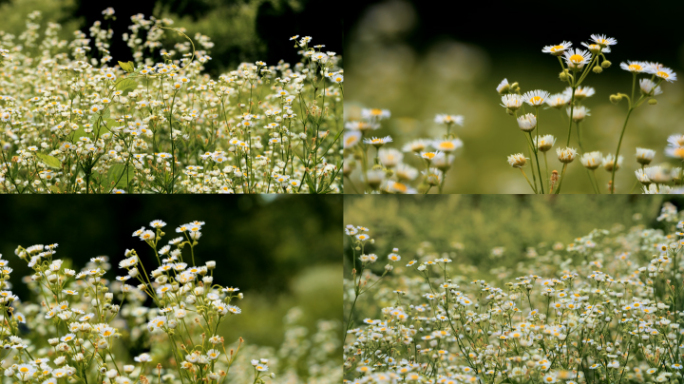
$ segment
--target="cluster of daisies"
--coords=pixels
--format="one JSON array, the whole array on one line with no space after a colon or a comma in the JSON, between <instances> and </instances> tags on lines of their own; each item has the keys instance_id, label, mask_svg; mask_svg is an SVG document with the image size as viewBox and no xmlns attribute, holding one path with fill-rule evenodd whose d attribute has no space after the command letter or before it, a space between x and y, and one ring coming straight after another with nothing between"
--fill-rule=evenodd
<instances>
[{"instance_id":1,"label":"cluster of daisies","mask_svg":"<svg viewBox=\"0 0 684 384\"><path fill-rule=\"evenodd\" d=\"M591 111L581 103L595 94L594 88L582 84L590 72L598 74L612 65L605 55L617 43L616 39L600 35L591 35L590 43L582 43L585 49L573 48L570 42L544 47L543 52L557 57L562 70L559 75L560 81L568 84L561 93L551 94L544 90L535 90L522 93L518 82L510 83L505 78L496 88L501 97L502 105L508 114L516 118L518 126L524 135L527 146L526 151L508 156L509 165L520 170L534 193L560 193L567 166L577 158L585 168L594 193L615 193L615 172L622 166L623 158L620 154L622 140L632 111L645 102L656 104L654 97L662 93L661 82L674 82L677 78L675 72L659 63L632 61L619 64L622 69L632 73L632 95L618 93L610 96L610 102L618 103L624 99L628 104L628 111L615 152L606 154L589 148L582 143L582 124ZM541 133L539 108L558 110L567 123L567 133L562 131L558 135L567 135L556 149L557 158L562 167L560 173L556 170L549 171L547 153L552 150L557 140L555 134ZM643 166L649 164L655 154L652 149L636 148L636 161ZM611 175L607 183L600 183L595 171L601 167ZM576 146L571 146L574 127ZM529 174L524 171L529 162ZM638 81L639 93L635 94ZM631 192L625 188L625 193Z\"/></svg>"},{"instance_id":2,"label":"cluster of daisies","mask_svg":"<svg viewBox=\"0 0 684 384\"><path fill-rule=\"evenodd\" d=\"M274 65L262 62L244 63L215 79L202 72L213 44L208 37L198 34L192 40L179 29L170 29L173 20L131 16L132 24L123 38L131 49L134 61L124 62L112 58L108 49L113 33L99 21L94 23L87 34L76 30L72 41L61 41L55 37L61 25L49 22L42 31L39 11L29 15L30 28L19 37L1 31L0 48L4 79L0 104L0 191L7 193L342 193L339 173L342 167L342 97L344 77L339 55L312 43L312 38L295 36L291 38L302 59L293 66L282 61ZM177 34L181 40L169 50L161 43ZM105 20L113 16L114 10L103 11Z\"/></svg>"},{"instance_id":3,"label":"cluster of daisies","mask_svg":"<svg viewBox=\"0 0 684 384\"><path fill-rule=\"evenodd\" d=\"M676 134L670 136L667 140L667 144L664 151L666 157L671 158L680 163L677 167L665 162L658 164L650 164L655 156L655 151L642 149L637 149L637 151L642 151L642 157L637 152L637 160L642 166L634 172L637 180L637 185L641 185L644 194L680 194L684 193L684 188L682 188L683 172L683 168L681 162L684 161L684 135L680 134Z\"/></svg>"},{"instance_id":4,"label":"cluster of daisies","mask_svg":"<svg viewBox=\"0 0 684 384\"><path fill-rule=\"evenodd\" d=\"M631 229L597 230L568 244L548 242L521 252L518 268L499 267L482 273L497 277L488 281L460 275L465 268L452 262L458 252L437 252L423 249L406 258L400 257L396 248L386 256L372 253L383 251L375 247L367 229L348 225L346 252L355 259L353 273L345 277L345 310L348 333L344 347L345 384L394 383L621 383L647 382L681 383L684 365L684 288L681 283L684 260L683 215L672 205L666 204L659 219L664 230L639 226Z\"/></svg>"},{"instance_id":5,"label":"cluster of daisies","mask_svg":"<svg viewBox=\"0 0 684 384\"><path fill-rule=\"evenodd\" d=\"M234 349L226 350L224 339L217 332L222 321L242 311L231 302L243 298L238 288L215 285L212 278L217 263L211 260L200 266L190 263L204 223L196 221L176 228L178 236L161 247L165 223L159 219L150 223L151 229L142 228L132 233L152 248L159 263L157 268L148 271L135 250L127 250L118 267L125 273L111 282L105 277L111 265L107 256L94 257L80 272L70 268L71 263L54 257L58 244L17 247L14 253L32 269L32 274L23 279L38 300L34 302L21 300L12 291L8 279L12 271L7 260L1 259L3 278L0 284L0 315L3 323L0 334L5 351L0 369L7 381L52 384L63 382L107 382L121 384L146 383L153 379L171 383L189 383L194 382L223 383L243 344L241 338ZM268 359L251 360L252 381L261 382L268 377ZM131 356L122 355L122 345L150 351ZM144 304L151 301L154 305L149 308Z\"/></svg>"},{"instance_id":6,"label":"cluster of daisies","mask_svg":"<svg viewBox=\"0 0 684 384\"><path fill-rule=\"evenodd\" d=\"M438 114L433 121L445 132L442 137L434 139L417 139L405 144L401 150L386 145L393 142L392 136L380 137L372 136L371 132L382 128L382 121L390 118L390 110L375 109L361 109L361 120L345 122L344 148L345 158L343 173L354 193L380 193L403 194L429 193L433 187L442 194L447 171L451 168L456 156L456 152L463 146L463 142L459 139L453 130L456 126L463 126L464 116L456 115Z\"/></svg>"}]
</instances>

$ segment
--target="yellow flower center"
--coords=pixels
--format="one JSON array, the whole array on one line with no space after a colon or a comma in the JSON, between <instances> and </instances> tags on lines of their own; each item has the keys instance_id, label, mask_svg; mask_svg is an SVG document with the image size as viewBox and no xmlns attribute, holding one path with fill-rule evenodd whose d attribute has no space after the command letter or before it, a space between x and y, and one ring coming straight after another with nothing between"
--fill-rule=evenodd
<instances>
[{"instance_id":1,"label":"yellow flower center","mask_svg":"<svg viewBox=\"0 0 684 384\"><path fill-rule=\"evenodd\" d=\"M541 103L543 100L543 98L539 96L535 96L531 98L530 99L529 101L534 104L539 103Z\"/></svg>"},{"instance_id":2,"label":"yellow flower center","mask_svg":"<svg viewBox=\"0 0 684 384\"><path fill-rule=\"evenodd\" d=\"M435 155L437 154L429 152L431 153L427 153L423 154L423 157L430 159L434 159Z\"/></svg>"},{"instance_id":3,"label":"yellow flower center","mask_svg":"<svg viewBox=\"0 0 684 384\"><path fill-rule=\"evenodd\" d=\"M407 190L407 186L401 183L394 183L394 184L393 188L402 193L405 193Z\"/></svg>"},{"instance_id":4,"label":"yellow flower center","mask_svg":"<svg viewBox=\"0 0 684 384\"><path fill-rule=\"evenodd\" d=\"M674 152L675 157L682 158L684 158L684 148L676 148Z\"/></svg>"},{"instance_id":5,"label":"yellow flower center","mask_svg":"<svg viewBox=\"0 0 684 384\"><path fill-rule=\"evenodd\" d=\"M550 49L552 53L553 52L559 51L564 49L564 46L562 45L559 45L555 46Z\"/></svg>"},{"instance_id":6,"label":"yellow flower center","mask_svg":"<svg viewBox=\"0 0 684 384\"><path fill-rule=\"evenodd\" d=\"M569 60L573 62L574 63L580 63L584 61L584 57L583 56L578 54L573 54L575 55L570 56Z\"/></svg>"},{"instance_id":7,"label":"yellow flower center","mask_svg":"<svg viewBox=\"0 0 684 384\"><path fill-rule=\"evenodd\" d=\"M642 70L642 66L638 64L632 64L628 66L629 70L634 71L640 71Z\"/></svg>"},{"instance_id":8,"label":"yellow flower center","mask_svg":"<svg viewBox=\"0 0 684 384\"><path fill-rule=\"evenodd\" d=\"M659 71L655 74L659 77L664 78L668 78L669 76L669 74L663 71Z\"/></svg>"},{"instance_id":9,"label":"yellow flower center","mask_svg":"<svg viewBox=\"0 0 684 384\"><path fill-rule=\"evenodd\" d=\"M446 150L449 149L454 149L455 147L454 143L450 141L448 141L440 143L439 147Z\"/></svg>"}]
</instances>

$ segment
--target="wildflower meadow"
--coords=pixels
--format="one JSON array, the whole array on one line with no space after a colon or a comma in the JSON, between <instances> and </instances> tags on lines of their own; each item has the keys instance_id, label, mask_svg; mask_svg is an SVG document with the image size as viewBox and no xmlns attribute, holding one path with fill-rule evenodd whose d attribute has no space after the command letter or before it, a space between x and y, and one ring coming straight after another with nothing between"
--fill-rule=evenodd
<instances>
[{"instance_id":1,"label":"wildflower meadow","mask_svg":"<svg viewBox=\"0 0 684 384\"><path fill-rule=\"evenodd\" d=\"M614 225L594 229L569 239L566 232L537 233L544 241L521 248L502 248L496 234L468 249L462 243L442 236L413 237L441 224L437 221L411 224L381 219L381 213L352 213L348 216L358 221L345 226L345 354L344 367L345 383L627 383L644 382L683 383L684 333L681 328L684 312L682 276L684 257L684 213L669 201L654 210L651 204L657 200L650 197L632 203L612 204L613 208L632 211L631 217L622 216L619 210L613 211ZM558 229L577 213L563 211L557 200L536 198L520 205L543 212L547 207L560 215L538 224ZM427 202L403 200L384 206L408 209L407 218L414 214L414 207L422 207L423 215L432 212ZM465 222L482 223L482 215L476 209L460 215ZM501 229L508 224L501 222L490 222L481 226ZM379 225L367 227L358 225L364 216ZM601 200L583 199L590 206L599 200L605 208L610 198ZM467 233L449 233L452 239L475 235ZM399 248L395 244L412 244L411 248ZM517 238L508 238L508 245L514 244Z\"/></svg>"},{"instance_id":2,"label":"wildflower meadow","mask_svg":"<svg viewBox=\"0 0 684 384\"><path fill-rule=\"evenodd\" d=\"M0 192L12 193L343 193L339 172L343 166L341 156L343 73L340 54L323 49L325 45L309 36L283 36L283 44L290 44L302 57L298 63L266 63L261 61L244 63L214 79L203 71L215 42L201 33L190 37L169 18L146 17L141 14L132 16L129 32L117 37L107 25L115 16L115 10L108 7L86 33L76 30L70 40L59 39L61 24L43 21L39 10L29 14L25 31L18 35L0 32L2 79L0 90L1 145ZM133 61L111 56L109 49L113 39L123 39L130 48Z\"/></svg>"},{"instance_id":3,"label":"wildflower meadow","mask_svg":"<svg viewBox=\"0 0 684 384\"><path fill-rule=\"evenodd\" d=\"M213 278L231 262L226 256L210 260L201 253L205 222L195 221L169 228L162 220L155 220L132 232L132 237L140 240L141 248L122 250L122 257L93 256L86 265L75 266L70 258L58 258L59 244L18 245L12 257L0 258L3 280L0 295L1 334L4 350L0 367L5 382L57 383L62 382L159 383L340 383L342 373L337 356L340 332L338 319L318 320L314 333L301 326L302 309L294 307L286 313L281 345L277 348L260 346L238 337L228 340L224 336L227 326L234 335L240 317L245 315L241 303L243 294L239 287L218 285ZM19 297L9 279L15 281L12 267L21 263L32 272L19 280L26 286ZM143 260L157 260L147 265Z\"/></svg>"}]
</instances>

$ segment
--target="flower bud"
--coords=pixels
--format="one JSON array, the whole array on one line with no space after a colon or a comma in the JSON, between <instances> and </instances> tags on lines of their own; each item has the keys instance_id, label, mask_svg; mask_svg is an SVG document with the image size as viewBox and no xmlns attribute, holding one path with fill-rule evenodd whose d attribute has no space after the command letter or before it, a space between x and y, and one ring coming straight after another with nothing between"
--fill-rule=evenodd
<instances>
[{"instance_id":1,"label":"flower bud","mask_svg":"<svg viewBox=\"0 0 684 384\"><path fill-rule=\"evenodd\" d=\"M648 100L648 104L651 105L655 105L657 104L657 100L653 98L652 98Z\"/></svg>"},{"instance_id":2,"label":"flower bud","mask_svg":"<svg viewBox=\"0 0 684 384\"><path fill-rule=\"evenodd\" d=\"M368 184L373 190L377 190L382 182L385 175L384 171L380 169L374 169L367 172L367 180Z\"/></svg>"},{"instance_id":3,"label":"flower bud","mask_svg":"<svg viewBox=\"0 0 684 384\"><path fill-rule=\"evenodd\" d=\"M603 69L602 67L597 65L598 66L594 66L592 70L594 73L598 74L602 73Z\"/></svg>"},{"instance_id":4,"label":"flower bud","mask_svg":"<svg viewBox=\"0 0 684 384\"><path fill-rule=\"evenodd\" d=\"M439 179L440 179L438 175L433 173L429 173L431 174L428 174L426 180L427 184L431 186L435 186L439 185L440 181Z\"/></svg>"},{"instance_id":5,"label":"flower bud","mask_svg":"<svg viewBox=\"0 0 684 384\"><path fill-rule=\"evenodd\" d=\"M601 67L604 68L608 68L610 67L612 63L608 60L604 60L601 64Z\"/></svg>"}]
</instances>

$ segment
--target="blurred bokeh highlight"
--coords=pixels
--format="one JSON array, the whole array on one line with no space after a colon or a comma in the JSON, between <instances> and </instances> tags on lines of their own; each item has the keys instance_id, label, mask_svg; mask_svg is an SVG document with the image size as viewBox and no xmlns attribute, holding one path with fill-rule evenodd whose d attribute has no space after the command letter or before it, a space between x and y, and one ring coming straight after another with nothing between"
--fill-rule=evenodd
<instances>
[{"instance_id":1,"label":"blurred bokeh highlight","mask_svg":"<svg viewBox=\"0 0 684 384\"><path fill-rule=\"evenodd\" d=\"M540 244L550 247L559 242L565 246L595 229L608 230L643 225L649 228L663 228L663 223L656 221L664 202L669 201L681 209L684 205L684 199L677 196L658 196L628 195L614 196L582 195L555 196L497 195L404 196L386 196L371 197L344 196L344 225L363 226L370 229L369 235L377 241L366 250L379 256L378 269L386 264L386 256L398 247L402 265L426 253L447 254L463 275L467 275L471 280L492 278L491 270L497 268L513 271L519 263L525 263L530 257L528 247L540 249ZM351 250L345 253L345 269L351 269ZM349 243L346 238L345 247L348 251Z\"/></svg>"}]
</instances>

